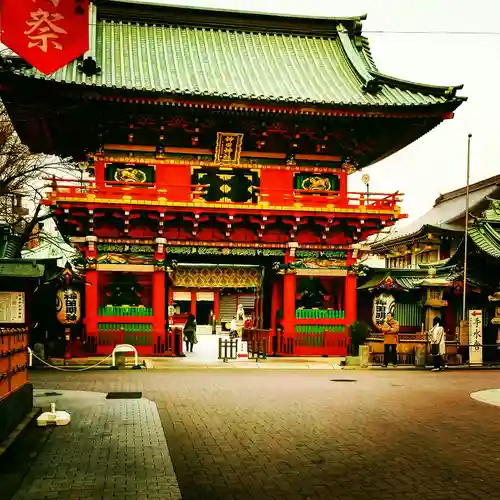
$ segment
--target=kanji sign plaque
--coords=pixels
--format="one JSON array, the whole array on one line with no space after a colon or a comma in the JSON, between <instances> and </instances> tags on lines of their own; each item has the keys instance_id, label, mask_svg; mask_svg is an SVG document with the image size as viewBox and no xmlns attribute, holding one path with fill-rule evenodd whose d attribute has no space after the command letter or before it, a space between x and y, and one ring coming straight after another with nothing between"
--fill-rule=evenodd
<instances>
[{"instance_id":1,"label":"kanji sign plaque","mask_svg":"<svg viewBox=\"0 0 500 500\"><path fill-rule=\"evenodd\" d=\"M482 310L469 310L469 364L482 364L483 360L483 331Z\"/></svg>"},{"instance_id":2,"label":"kanji sign plaque","mask_svg":"<svg viewBox=\"0 0 500 500\"><path fill-rule=\"evenodd\" d=\"M89 0L3 0L1 4L2 34L2 43L41 72L49 75L84 54L89 48L89 16L88 12Z\"/></svg>"},{"instance_id":3,"label":"kanji sign plaque","mask_svg":"<svg viewBox=\"0 0 500 500\"><path fill-rule=\"evenodd\" d=\"M221 164L239 164L243 138L243 133L233 133L217 132L217 138L214 163Z\"/></svg>"}]
</instances>

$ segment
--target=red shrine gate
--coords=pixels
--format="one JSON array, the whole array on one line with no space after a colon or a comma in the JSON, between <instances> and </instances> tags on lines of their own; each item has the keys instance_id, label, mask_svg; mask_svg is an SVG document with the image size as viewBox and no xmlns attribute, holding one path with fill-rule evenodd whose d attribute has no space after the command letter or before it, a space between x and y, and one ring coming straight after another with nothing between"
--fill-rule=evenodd
<instances>
[{"instance_id":1,"label":"red shrine gate","mask_svg":"<svg viewBox=\"0 0 500 500\"><path fill-rule=\"evenodd\" d=\"M398 151L448 119L464 99L456 94L461 87L421 85L382 74L375 67L368 42L362 33L362 17L318 19L205 10L117 1L93 3L89 55L82 64L77 61L46 77L20 61L4 66L0 95L21 138L31 150L75 158L85 171L81 182L54 179L46 200L61 232L79 248L86 277L85 327L88 343L95 353L108 354L116 343L127 339L144 355L173 355L176 340L168 325L168 307L177 292L212 293L216 296L256 296L254 336L268 335L271 350L287 355L345 352L347 327L356 319L356 263L361 242L402 218L399 193L350 193L347 176ZM198 275L194 282L184 283L189 273ZM258 278L246 269L263 269Z\"/></svg>"}]
</instances>

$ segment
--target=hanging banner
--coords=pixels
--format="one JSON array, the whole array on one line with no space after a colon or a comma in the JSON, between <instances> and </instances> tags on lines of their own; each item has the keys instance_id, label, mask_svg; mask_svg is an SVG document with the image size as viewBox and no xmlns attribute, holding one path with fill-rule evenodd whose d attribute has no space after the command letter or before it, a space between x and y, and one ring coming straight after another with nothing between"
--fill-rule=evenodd
<instances>
[{"instance_id":1,"label":"hanging banner","mask_svg":"<svg viewBox=\"0 0 500 500\"><path fill-rule=\"evenodd\" d=\"M59 289L56 294L56 309L58 321L62 324L75 324L79 322L81 315L81 303L80 292L77 291L70 288Z\"/></svg>"},{"instance_id":2,"label":"hanging banner","mask_svg":"<svg viewBox=\"0 0 500 500\"><path fill-rule=\"evenodd\" d=\"M384 323L386 318L389 313L394 315L396 302L394 297L392 295L385 293L380 294L373 298L372 317L373 325L380 329Z\"/></svg>"},{"instance_id":3,"label":"hanging banner","mask_svg":"<svg viewBox=\"0 0 500 500\"><path fill-rule=\"evenodd\" d=\"M41 72L45 74L50 74L73 61L89 50L89 0L2 0L1 5L2 43Z\"/></svg>"},{"instance_id":4,"label":"hanging banner","mask_svg":"<svg viewBox=\"0 0 500 500\"><path fill-rule=\"evenodd\" d=\"M483 331L482 310L469 310L469 364L483 364Z\"/></svg>"}]
</instances>

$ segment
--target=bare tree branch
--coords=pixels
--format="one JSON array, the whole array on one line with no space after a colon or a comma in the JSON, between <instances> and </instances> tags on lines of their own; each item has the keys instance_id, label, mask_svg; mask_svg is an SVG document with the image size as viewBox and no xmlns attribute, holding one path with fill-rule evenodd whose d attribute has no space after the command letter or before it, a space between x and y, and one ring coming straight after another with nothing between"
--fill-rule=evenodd
<instances>
[{"instance_id":1,"label":"bare tree branch","mask_svg":"<svg viewBox=\"0 0 500 500\"><path fill-rule=\"evenodd\" d=\"M51 218L50 211L41 204L45 191L48 177L62 177L76 179L79 171L77 164L70 159L62 159L58 157L41 154L32 154L29 150L20 140L4 107L0 105L0 226L7 227L11 236L5 257L21 257L21 251L27 242L31 239L35 229L39 230L39 223ZM47 242L50 238L48 234L40 234Z\"/></svg>"}]
</instances>

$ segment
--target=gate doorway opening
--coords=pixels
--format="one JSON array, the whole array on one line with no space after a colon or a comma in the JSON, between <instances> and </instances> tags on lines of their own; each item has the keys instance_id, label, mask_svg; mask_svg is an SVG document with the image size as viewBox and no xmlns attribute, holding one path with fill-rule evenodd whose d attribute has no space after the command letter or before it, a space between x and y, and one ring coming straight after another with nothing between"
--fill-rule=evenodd
<instances>
[{"instance_id":1,"label":"gate doorway opening","mask_svg":"<svg viewBox=\"0 0 500 500\"><path fill-rule=\"evenodd\" d=\"M196 319L198 325L210 325L210 320L211 312L213 312L214 305L213 302L205 301L198 301L196 304Z\"/></svg>"}]
</instances>

